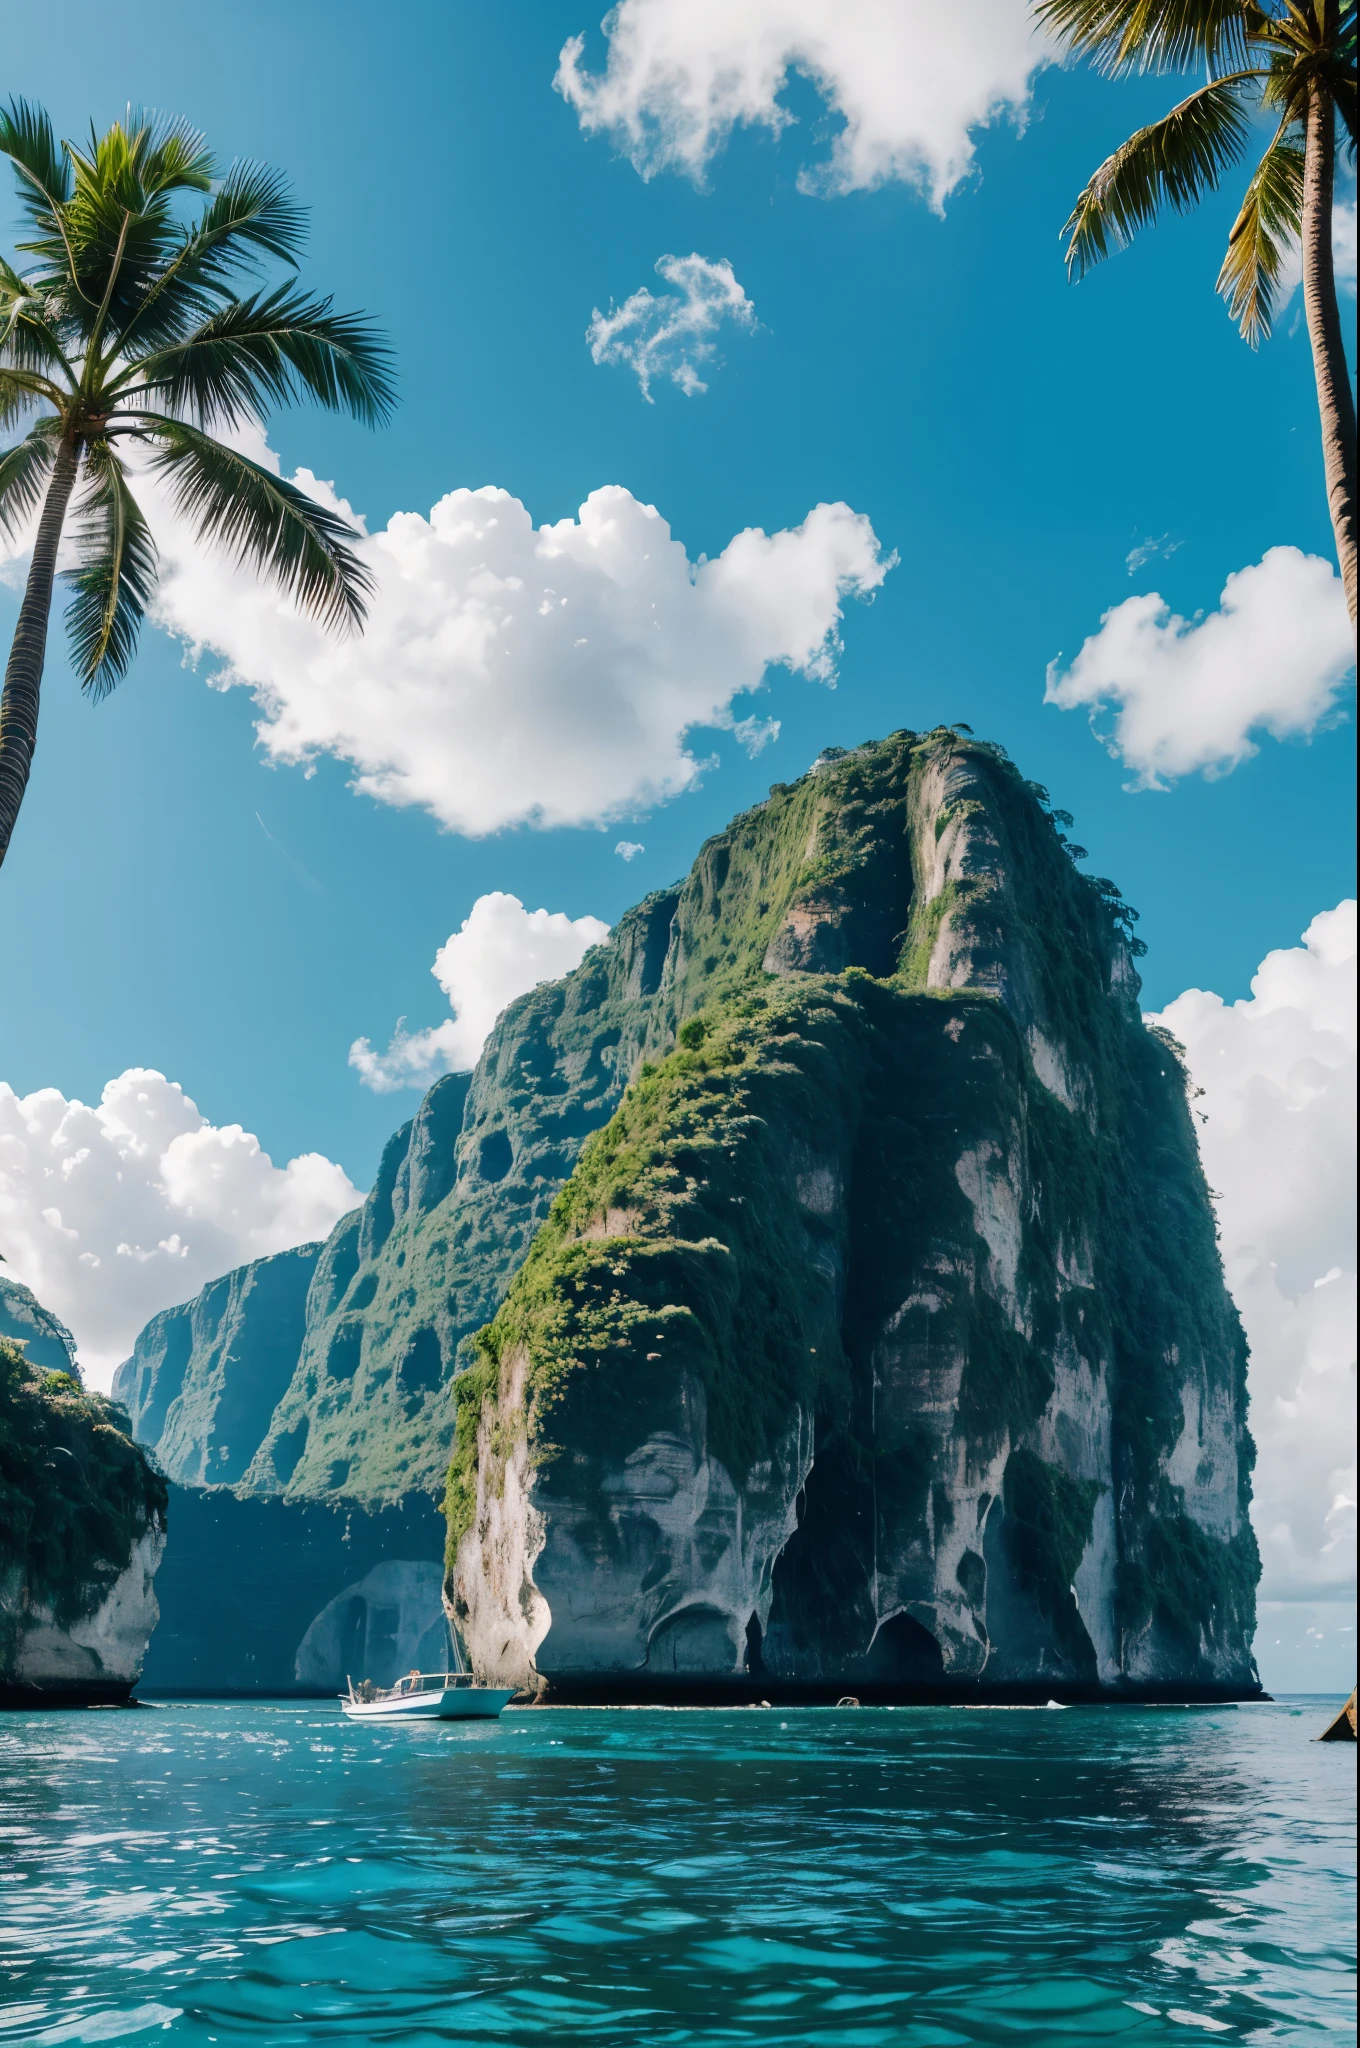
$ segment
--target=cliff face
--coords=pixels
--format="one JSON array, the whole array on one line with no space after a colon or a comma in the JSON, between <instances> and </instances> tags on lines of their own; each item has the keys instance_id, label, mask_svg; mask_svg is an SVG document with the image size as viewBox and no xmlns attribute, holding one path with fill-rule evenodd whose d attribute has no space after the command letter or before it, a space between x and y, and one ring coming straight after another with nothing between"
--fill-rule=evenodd
<instances>
[{"instance_id":1,"label":"cliff face","mask_svg":"<svg viewBox=\"0 0 1360 2048\"><path fill-rule=\"evenodd\" d=\"M384 1682L442 1634L443 1521L437 1510L453 1442L454 1410L449 1389L462 1346L499 1306L511 1277L589 1134L609 1119L648 1039L677 898L672 892L631 911L575 974L523 996L499 1020L475 1074L443 1078L387 1147L374 1188L360 1209L342 1219L325 1244L239 1269L148 1324L114 1386L173 1480L173 1538L160 1578L162 1617L147 1667L147 1684L165 1691L335 1691L347 1672Z\"/></svg>"},{"instance_id":2,"label":"cliff face","mask_svg":"<svg viewBox=\"0 0 1360 2048\"><path fill-rule=\"evenodd\" d=\"M499 1019L474 1073L444 1076L386 1148L375 1186L360 1210L341 1220L320 1254L307 1304L305 1333L291 1381L245 1474L245 1485L289 1497L391 1503L416 1490L439 1494L452 1448L454 1415L448 1389L471 1338L496 1310L538 1227L571 1171L586 1137L609 1119L646 1047L667 1034L673 991L661 996L661 973L677 911L677 893L656 895L628 913L575 973L517 999Z\"/></svg>"},{"instance_id":3,"label":"cliff face","mask_svg":"<svg viewBox=\"0 0 1360 2048\"><path fill-rule=\"evenodd\" d=\"M375 1510L243 1494L234 1488L170 1485L170 1540L157 1580L160 1620L142 1671L142 1691L202 1695L336 1695L348 1676L387 1685L410 1669L443 1670L446 1656L445 1622L440 1597L444 1527L434 1503L418 1493L399 1506Z\"/></svg>"},{"instance_id":4,"label":"cliff face","mask_svg":"<svg viewBox=\"0 0 1360 2048\"><path fill-rule=\"evenodd\" d=\"M85 1392L73 1372L30 1364L16 1343L0 1338L0 1703L114 1702L126 1699L139 1676L158 1613L153 1582L165 1541L166 1488L126 1431L127 1418L115 1405Z\"/></svg>"},{"instance_id":5,"label":"cliff face","mask_svg":"<svg viewBox=\"0 0 1360 2048\"><path fill-rule=\"evenodd\" d=\"M452 1379L469 1360L471 1339L494 1313L589 1135L608 1122L641 1060L672 1045L677 1024L708 997L800 946L858 948L879 967L893 958L893 880L884 874L881 902L867 910L810 898L786 930L785 916L806 867L809 822L802 804L764 847L758 868L726 885L726 837L709 843L683 886L655 893L626 914L577 970L514 1001L498 1020L474 1073L444 1076L386 1147L375 1184L361 1208L341 1219L324 1245L240 1269L149 1324L113 1384L134 1415L137 1433L178 1480L233 1483L293 1499L389 1505L416 1491L441 1493L453 1443ZM305 1261L315 1257L300 1327L293 1308L263 1314L277 1287L293 1301Z\"/></svg>"},{"instance_id":6,"label":"cliff face","mask_svg":"<svg viewBox=\"0 0 1360 2048\"><path fill-rule=\"evenodd\" d=\"M457 1387L458 1437L449 1480L450 1602L484 1676L571 1693L660 1694L739 1687L903 1692L1033 1688L1251 1692L1256 1560L1250 1528L1244 1339L1225 1289L1175 1048L1142 1025L1125 911L1114 889L1077 873L1044 798L994 749L940 733L895 738L827 763L706 844L657 941L646 1025L614 1056L649 1054L612 1122L590 1140Z\"/></svg>"},{"instance_id":7,"label":"cliff face","mask_svg":"<svg viewBox=\"0 0 1360 2048\"><path fill-rule=\"evenodd\" d=\"M20 1346L28 1363L50 1371L76 1372L74 1339L64 1324L40 1303L27 1287L0 1276L0 1338L6 1338Z\"/></svg>"},{"instance_id":8,"label":"cliff face","mask_svg":"<svg viewBox=\"0 0 1360 2048\"><path fill-rule=\"evenodd\" d=\"M232 1483L243 1477L267 1432L277 1403L291 1381L304 1335L308 1291L322 1247L313 1244L250 1263L209 1284L192 1301L159 1313L140 1332L132 1357L119 1367L113 1379L113 1397L128 1409L137 1439L153 1450L166 1476L183 1483Z\"/></svg>"}]
</instances>

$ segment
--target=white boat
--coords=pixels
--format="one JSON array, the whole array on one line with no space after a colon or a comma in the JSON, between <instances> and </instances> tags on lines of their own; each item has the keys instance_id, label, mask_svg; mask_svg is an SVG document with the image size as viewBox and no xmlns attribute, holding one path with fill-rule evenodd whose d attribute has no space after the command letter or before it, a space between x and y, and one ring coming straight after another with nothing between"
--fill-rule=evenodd
<instances>
[{"instance_id":1,"label":"white boat","mask_svg":"<svg viewBox=\"0 0 1360 2048\"><path fill-rule=\"evenodd\" d=\"M358 1687L349 1679L347 1694L340 1696L344 1713L353 1720L496 1718L513 1696L514 1688L496 1688L479 1685L469 1673L424 1674L413 1672L389 1688L379 1688L366 1681Z\"/></svg>"},{"instance_id":2,"label":"white boat","mask_svg":"<svg viewBox=\"0 0 1360 2048\"><path fill-rule=\"evenodd\" d=\"M366 1679L357 1686L347 1674L347 1694L340 1697L346 1717L357 1720L496 1719L513 1695L514 1688L494 1688L479 1684L468 1668L466 1655L456 1630L446 1623L448 1660L455 1668L432 1674L413 1670L390 1687L379 1687Z\"/></svg>"}]
</instances>

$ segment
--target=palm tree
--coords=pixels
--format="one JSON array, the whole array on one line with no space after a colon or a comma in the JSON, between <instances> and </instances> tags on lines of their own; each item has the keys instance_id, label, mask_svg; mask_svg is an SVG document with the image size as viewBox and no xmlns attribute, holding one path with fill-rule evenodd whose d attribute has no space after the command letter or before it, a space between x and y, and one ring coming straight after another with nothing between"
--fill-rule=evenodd
<instances>
[{"instance_id":1,"label":"palm tree","mask_svg":"<svg viewBox=\"0 0 1360 2048\"><path fill-rule=\"evenodd\" d=\"M84 691L97 700L126 675L157 578L157 549L133 491L128 457L134 451L197 532L270 575L301 607L334 628L361 627L371 578L350 544L358 537L344 520L216 435L265 420L271 407L308 397L374 425L387 416L394 398L387 350L363 317L339 314L291 280L236 295L244 274L273 259L295 269L305 222L280 175L258 164L238 163L219 181L203 138L183 123L131 114L81 149L57 141L46 113L20 100L0 111L0 152L11 160L30 238L17 245L31 266L22 272L0 258L0 424L12 441L0 456L0 522L15 533L41 508L30 569L0 698L0 862L7 852L30 772L58 550L73 496L78 493L68 625L73 661Z\"/></svg>"},{"instance_id":2,"label":"palm tree","mask_svg":"<svg viewBox=\"0 0 1360 2048\"><path fill-rule=\"evenodd\" d=\"M1337 551L1352 622L1357 614L1356 419L1336 294L1332 238L1337 123L1352 161L1356 144L1356 9L1350 0L1062 0L1035 0L1034 15L1060 42L1111 74L1206 67L1206 82L1158 121L1132 135L1090 178L1065 227L1068 272L1076 278L1154 219L1164 202L1186 212L1246 153L1258 111L1276 125L1248 185L1216 284L1253 348L1269 333L1273 303L1287 254L1297 242L1301 252L1304 297L1320 410L1326 486Z\"/></svg>"}]
</instances>

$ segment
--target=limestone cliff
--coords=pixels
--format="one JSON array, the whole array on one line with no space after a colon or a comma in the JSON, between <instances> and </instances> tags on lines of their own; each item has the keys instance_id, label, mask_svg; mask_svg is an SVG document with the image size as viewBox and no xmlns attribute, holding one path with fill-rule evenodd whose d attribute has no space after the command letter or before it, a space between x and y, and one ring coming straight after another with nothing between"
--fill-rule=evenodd
<instances>
[{"instance_id":1,"label":"limestone cliff","mask_svg":"<svg viewBox=\"0 0 1360 2048\"><path fill-rule=\"evenodd\" d=\"M7 1338L20 1346L28 1363L52 1371L76 1372L74 1339L64 1324L38 1301L28 1287L0 1275L0 1338Z\"/></svg>"},{"instance_id":2,"label":"limestone cliff","mask_svg":"<svg viewBox=\"0 0 1360 2048\"><path fill-rule=\"evenodd\" d=\"M130 1440L126 1416L114 1404L85 1392L73 1371L30 1364L16 1343L0 1337L0 1703L125 1701L138 1678L158 1613L153 1582L165 1540L166 1488L144 1453Z\"/></svg>"},{"instance_id":3,"label":"limestone cliff","mask_svg":"<svg viewBox=\"0 0 1360 2048\"><path fill-rule=\"evenodd\" d=\"M393 1135L366 1203L338 1224L317 1261L295 1373L245 1476L247 1486L296 1498L391 1503L416 1490L439 1495L452 1446L454 1417L449 1388L474 1333L493 1314L588 1135L608 1121L646 1048L669 1037L671 993L660 997L661 974L677 913L678 892L662 892L625 915L576 972L516 999L501 1016L473 1074L448 1075L433 1086L413 1120Z\"/></svg>"},{"instance_id":4,"label":"limestone cliff","mask_svg":"<svg viewBox=\"0 0 1360 2048\"><path fill-rule=\"evenodd\" d=\"M590 1108L637 1074L617 1113L586 1147L455 1390L459 1426L448 1488L451 1604L484 1676L584 1696L741 1690L901 1695L995 1691L1251 1693L1256 1553L1250 1529L1244 1338L1225 1290L1176 1047L1141 1022L1128 911L1112 885L1079 874L1044 795L996 749L941 730L831 758L706 844L684 889L652 903L645 1008L626 1037L606 1015L576 1057L614 1056ZM493 1134L469 1117L462 1156Z\"/></svg>"},{"instance_id":5,"label":"limestone cliff","mask_svg":"<svg viewBox=\"0 0 1360 2048\"><path fill-rule=\"evenodd\" d=\"M685 884L652 895L625 915L575 972L514 1000L497 1022L474 1073L441 1078L385 1149L374 1187L361 1207L340 1220L323 1247L282 1256L298 1263L284 1276L278 1260L263 1260L212 1283L196 1300L151 1320L113 1385L133 1414L139 1440L153 1446L172 1478L229 1483L294 1499L391 1505L413 1492L441 1493L453 1441L452 1379L469 1360L472 1336L493 1314L590 1134L608 1121L642 1060L671 1046L678 1023L717 989L760 969L767 950L789 948L784 919L807 864L805 823L771 843L755 893L724 889L725 840L710 841ZM891 955L893 929L860 932L852 917L814 899L795 913L851 947L863 938L876 965ZM264 1314L280 1281L290 1300L286 1313ZM299 1325L295 1291L304 1284L307 1296ZM310 1283L302 1281L302 1263L315 1257Z\"/></svg>"},{"instance_id":6,"label":"limestone cliff","mask_svg":"<svg viewBox=\"0 0 1360 2048\"><path fill-rule=\"evenodd\" d=\"M119 1367L113 1379L113 1397L127 1408L138 1441L152 1448L165 1475L183 1483L233 1483L245 1475L269 1429L276 1405L290 1384L304 1336L307 1298L322 1246L312 1244L252 1262L207 1285L193 1300L155 1315L138 1336L132 1357Z\"/></svg>"}]
</instances>

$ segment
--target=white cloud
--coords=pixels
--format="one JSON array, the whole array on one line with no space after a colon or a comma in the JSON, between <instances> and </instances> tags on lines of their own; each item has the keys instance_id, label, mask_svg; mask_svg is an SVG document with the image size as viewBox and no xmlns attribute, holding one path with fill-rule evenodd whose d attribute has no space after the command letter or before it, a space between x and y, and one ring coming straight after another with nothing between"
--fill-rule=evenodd
<instances>
[{"instance_id":1,"label":"white cloud","mask_svg":"<svg viewBox=\"0 0 1360 2048\"><path fill-rule=\"evenodd\" d=\"M615 854L627 863L631 862L637 855L645 851L645 847L642 843L625 840L620 840L615 847Z\"/></svg>"},{"instance_id":2,"label":"white cloud","mask_svg":"<svg viewBox=\"0 0 1360 2048\"><path fill-rule=\"evenodd\" d=\"M103 1386L151 1314L193 1296L203 1284L242 1263L322 1236L361 1198L339 1165L316 1153L301 1154L279 1169L243 1127L208 1124L182 1088L154 1070L133 1068L108 1083L93 1108L48 1087L21 1098L0 1082L0 1242L8 1274L26 1284L75 1334L82 1366Z\"/></svg>"},{"instance_id":3,"label":"white cloud","mask_svg":"<svg viewBox=\"0 0 1360 2048\"><path fill-rule=\"evenodd\" d=\"M1192 1077L1205 1092L1195 1106L1208 1114L1199 1139L1209 1183L1220 1194L1218 1211L1225 1268L1251 1343L1251 1425L1258 1447L1253 1516L1264 1560L1263 1602L1341 1599L1354 1591L1356 1502L1355 1404L1356 1230L1355 1188L1356 903L1348 901L1312 920L1300 947L1271 952L1253 980L1251 997L1226 1006L1218 995L1189 989L1156 1018L1186 1046Z\"/></svg>"},{"instance_id":4,"label":"white cloud","mask_svg":"<svg viewBox=\"0 0 1360 2048\"><path fill-rule=\"evenodd\" d=\"M1354 644L1341 583L1328 562L1289 546L1270 549L1260 563L1228 575L1217 611L1187 622L1156 593L1131 597L1110 610L1064 674L1055 660L1049 667L1045 701L1066 710L1085 704L1107 750L1136 772L1136 788L1164 788L1171 779L1199 770L1210 777L1225 774L1259 751L1250 734L1261 729L1276 738L1310 734L1332 708L1354 662ZM1099 733L1097 715L1112 708L1116 715L1112 734Z\"/></svg>"},{"instance_id":5,"label":"white cloud","mask_svg":"<svg viewBox=\"0 0 1360 2048\"><path fill-rule=\"evenodd\" d=\"M845 597L872 593L889 570L869 521L843 504L817 505L799 527L768 534L754 527L736 535L718 556L692 564L658 513L616 485L592 492L576 519L536 528L525 506L502 489L454 490L425 517L403 512L359 545L378 582L365 634L343 641L325 633L263 581L196 543L160 508L156 523L165 571L155 613L159 624L226 661L217 683L251 688L261 709L258 737L272 763L309 764L328 753L355 765L355 788L386 803L424 807L446 827L475 836L517 823L576 826L633 814L694 784L703 766L685 746L692 728L734 726L733 699L760 688L772 665L830 682ZM348 508L304 469L295 481L325 501Z\"/></svg>"},{"instance_id":6,"label":"white cloud","mask_svg":"<svg viewBox=\"0 0 1360 2048\"><path fill-rule=\"evenodd\" d=\"M804 0L621 0L603 23L609 46L605 71L595 75L583 67L584 37L566 43L554 84L575 110L585 133L606 133L645 177L671 169L701 182L708 164L739 125L763 127L777 135L794 119L780 98L795 71L808 79L844 125L833 139L829 160L802 172L802 188L840 194L897 180L919 187L938 208L971 169L975 130L1000 117L1024 118L1033 74L1051 55L1021 0Z\"/></svg>"},{"instance_id":7,"label":"white cloud","mask_svg":"<svg viewBox=\"0 0 1360 2048\"><path fill-rule=\"evenodd\" d=\"M1136 574L1150 561L1158 557L1170 557L1183 543L1179 541L1173 541L1168 534L1159 537L1149 536L1129 551L1126 557L1126 566L1130 577Z\"/></svg>"},{"instance_id":8,"label":"white cloud","mask_svg":"<svg viewBox=\"0 0 1360 2048\"><path fill-rule=\"evenodd\" d=\"M778 739L781 729L781 721L775 718L761 718L750 716L734 723L732 727L733 734L752 760L756 758L766 747Z\"/></svg>"},{"instance_id":9,"label":"white cloud","mask_svg":"<svg viewBox=\"0 0 1360 2048\"><path fill-rule=\"evenodd\" d=\"M517 896L497 891L479 897L458 931L439 949L431 971L445 993L454 1016L439 1025L409 1034L400 1024L385 1053L375 1053L366 1037L355 1040L348 1059L366 1085L382 1093L408 1086L427 1086L440 1073L472 1068L494 1023L508 1002L543 981L556 979L577 967L587 950L607 937L611 927L589 914L575 919L541 908L528 913Z\"/></svg>"},{"instance_id":10,"label":"white cloud","mask_svg":"<svg viewBox=\"0 0 1360 2048\"><path fill-rule=\"evenodd\" d=\"M707 390L698 368L716 360L716 344L712 338L725 319L749 328L755 324L755 310L727 260L712 262L695 253L687 257L664 255L654 269L676 291L657 297L644 287L606 315L594 308L586 338L596 365L621 364L635 371L643 397L651 404L651 379L668 376L688 397Z\"/></svg>"}]
</instances>

